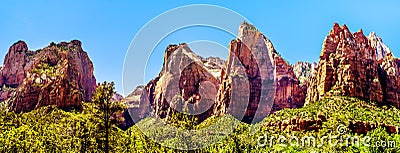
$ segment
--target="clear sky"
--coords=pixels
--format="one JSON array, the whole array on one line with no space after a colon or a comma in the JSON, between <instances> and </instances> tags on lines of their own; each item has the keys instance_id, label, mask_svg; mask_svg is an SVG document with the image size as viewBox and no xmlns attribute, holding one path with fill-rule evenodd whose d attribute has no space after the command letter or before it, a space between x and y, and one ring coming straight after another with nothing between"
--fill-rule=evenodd
<instances>
[{"instance_id":1,"label":"clear sky","mask_svg":"<svg viewBox=\"0 0 400 153\"><path fill-rule=\"evenodd\" d=\"M319 56L324 38L332 27L334 22L345 24L354 32L361 28L367 36L372 30L383 38L384 43L393 51L397 58L400 54L400 1L355 0L351 1L342 0L330 1L251 1L230 1L226 0L210 1L177 0L153 1L140 2L134 1L115 1L95 0L77 1L73 0L65 1L37 0L35 1L5 0L0 2L0 58L2 62L10 45L19 40L25 40L32 51L46 46L51 42L69 41L73 39L81 39L85 52L86 50L94 64L96 78L98 82L106 80L115 82L117 91L122 93L122 71L125 54L135 34L150 20L160 14L176 7L192 4L212 4L228 8L242 15L252 22L255 26L271 40L278 52L291 63L299 61L317 61ZM232 37L215 29L198 27L180 30L170 37L163 40L156 48L149 59L146 71L146 81L154 77L159 71L161 67L163 52L167 44L193 41L212 37L226 48ZM206 55L226 57L227 52L223 51L217 53L207 52L199 54Z\"/></svg>"}]
</instances>

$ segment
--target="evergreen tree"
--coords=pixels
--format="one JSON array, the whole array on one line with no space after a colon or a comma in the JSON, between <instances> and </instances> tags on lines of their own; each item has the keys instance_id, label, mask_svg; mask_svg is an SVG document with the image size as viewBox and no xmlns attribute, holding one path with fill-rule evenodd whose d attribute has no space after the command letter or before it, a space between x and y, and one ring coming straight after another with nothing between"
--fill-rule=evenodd
<instances>
[{"instance_id":1,"label":"evergreen tree","mask_svg":"<svg viewBox=\"0 0 400 153\"><path fill-rule=\"evenodd\" d=\"M110 151L110 143L109 145L110 137L110 132L111 128L117 124L120 118L119 119L119 114L122 114L123 108L121 102L117 101L112 101L112 97L115 92L114 82L109 83L105 81L101 84L99 84L92 96L92 102L95 106L97 108L93 110L95 115L99 118L101 123L99 125L100 130L104 135L103 139L100 142L101 145L98 145L107 153Z\"/></svg>"}]
</instances>

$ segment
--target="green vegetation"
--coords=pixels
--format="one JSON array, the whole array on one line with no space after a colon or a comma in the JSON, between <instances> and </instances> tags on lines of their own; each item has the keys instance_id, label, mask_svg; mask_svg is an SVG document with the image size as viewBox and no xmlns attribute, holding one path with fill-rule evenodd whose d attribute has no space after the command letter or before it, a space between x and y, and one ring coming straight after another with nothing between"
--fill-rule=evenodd
<instances>
[{"instance_id":1,"label":"green vegetation","mask_svg":"<svg viewBox=\"0 0 400 153\"><path fill-rule=\"evenodd\" d=\"M77 46L65 46L59 45L61 46L57 46L60 50L60 51L65 52L69 52L75 50L79 49L78 48Z\"/></svg>"},{"instance_id":2,"label":"green vegetation","mask_svg":"<svg viewBox=\"0 0 400 153\"><path fill-rule=\"evenodd\" d=\"M295 136L299 138L303 138L306 136L313 136L317 139L316 144L320 144L322 143L325 145L314 147L297 148L295 147L282 148L276 145L274 151L283 149L294 150L296 151L305 150L305 152L315 151L320 152L332 152L336 151L345 152L400 152L400 134L388 134L384 128L379 126L377 129L370 131L365 135L358 135L350 130L341 136L336 129L340 126L348 127L351 121L364 121L377 124L382 123L389 125L400 126L400 110L391 106L379 106L374 102L367 102L357 98L352 97L334 96L316 102L302 108L296 109L285 109L274 114L264 120L266 122L277 122L286 119L290 119L298 117L302 119L316 119L318 114L324 114L328 121L322 123L322 128L318 131L296 131L273 129L269 129L268 135L277 137L279 135L284 135ZM366 135L372 138L368 144L372 144L371 146L367 146L360 144L360 146L338 146L331 147L326 141L322 142L321 140L323 136L334 136L346 138L353 137L364 138ZM387 147L377 147L373 144L378 141L384 141L388 143L395 143L397 146Z\"/></svg>"},{"instance_id":3,"label":"green vegetation","mask_svg":"<svg viewBox=\"0 0 400 153\"><path fill-rule=\"evenodd\" d=\"M38 64L37 67L31 70L32 73L41 75L44 74L48 77L55 77L57 76L56 69L57 71L57 66L51 66L50 64L43 62L42 62Z\"/></svg>"},{"instance_id":4,"label":"green vegetation","mask_svg":"<svg viewBox=\"0 0 400 153\"><path fill-rule=\"evenodd\" d=\"M99 122L98 127L99 134L104 134L100 137L102 137L100 148L104 150L104 152L109 152L110 148L109 149L110 143L109 145L110 137L110 133L112 126L121 123L122 117L119 117L118 114L122 114L124 108L121 104L121 102L115 102L111 100L112 97L115 93L114 82L109 83L104 81L101 85L97 87L95 92L94 93L92 98L92 102L95 106L96 109L93 109L93 114L97 117L95 118L99 118L101 122Z\"/></svg>"},{"instance_id":5,"label":"green vegetation","mask_svg":"<svg viewBox=\"0 0 400 153\"><path fill-rule=\"evenodd\" d=\"M117 122L109 122L109 152L188 152L186 151L173 149L165 146L183 147L194 147L199 144L214 140L219 140L209 146L192 152L314 152L399 152L400 134L388 134L384 128L380 127L369 132L365 135L359 135L349 131L341 135L336 128L341 125L349 126L349 120L366 121L400 126L400 110L390 106L378 106L372 102L366 102L357 98L336 96L324 99L299 109L285 109L269 116L260 123L250 125L240 122L229 115L221 117L212 117L193 127L184 121L192 122L191 118L182 119L182 114L177 113L172 116L172 122L177 129L195 129L199 131L179 132L173 129L165 129L166 124L157 120L157 118L149 117L144 119L134 126L125 131L120 130L117 126ZM0 116L0 152L104 152L104 115L97 102L90 103L83 103L84 108L83 112L66 112L51 106L41 108L28 113L18 114L1 109ZM278 128L268 128L261 125L267 122L275 122L298 117L306 119L316 118L321 112L328 120L322 123L322 129L315 131L304 131L282 130ZM274 137L276 141L279 136L289 137L294 136L301 138L312 136L316 137L316 144L322 144L315 147L298 145L283 146L275 141L267 142L265 146L258 144L263 136ZM330 146L327 141L320 140L327 135L344 137L355 136L362 138L367 136L371 138L370 142L371 146L360 145L356 146ZM395 142L397 146L387 147L375 147L374 142ZM198 132L198 136L185 139L188 135ZM162 140L162 145L156 142L153 140ZM223 136L231 132L229 136Z\"/></svg>"}]
</instances>

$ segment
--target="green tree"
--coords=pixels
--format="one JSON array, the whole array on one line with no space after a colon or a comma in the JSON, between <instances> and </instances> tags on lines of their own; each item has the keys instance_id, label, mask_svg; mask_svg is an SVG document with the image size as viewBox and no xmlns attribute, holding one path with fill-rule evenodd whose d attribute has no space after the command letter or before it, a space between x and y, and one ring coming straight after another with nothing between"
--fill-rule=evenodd
<instances>
[{"instance_id":1,"label":"green tree","mask_svg":"<svg viewBox=\"0 0 400 153\"><path fill-rule=\"evenodd\" d=\"M110 150L110 143L109 145L110 137L110 131L120 120L119 114L122 114L123 109L124 109L120 101L112 101L112 97L115 92L114 82L109 83L105 81L101 84L99 84L92 96L92 103L94 103L96 109L94 109L94 114L100 119L101 123L99 124L100 128L100 130L104 135L103 139L104 138L101 142L101 147L104 151L108 153Z\"/></svg>"}]
</instances>

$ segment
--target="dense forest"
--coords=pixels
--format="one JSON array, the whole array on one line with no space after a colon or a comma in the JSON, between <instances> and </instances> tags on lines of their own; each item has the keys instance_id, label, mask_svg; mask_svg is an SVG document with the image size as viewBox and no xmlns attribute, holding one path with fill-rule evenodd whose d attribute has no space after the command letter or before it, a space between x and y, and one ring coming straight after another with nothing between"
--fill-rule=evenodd
<instances>
[{"instance_id":1,"label":"dense forest","mask_svg":"<svg viewBox=\"0 0 400 153\"><path fill-rule=\"evenodd\" d=\"M53 106L43 107L27 113L16 113L8 111L3 103L0 114L0 152L310 152L314 151L319 152L399 152L400 134L390 134L385 126L380 126L365 133L358 134L350 129L342 133L336 129L341 126L351 127L351 121L367 121L371 123L400 126L400 111L396 108L389 106L378 106L372 102L364 101L356 98L339 96L324 99L299 109L285 109L272 114L261 122L253 125L240 122L229 115L210 118L197 125L193 123L196 118L178 113L174 114L169 124L179 129L205 129L212 126L210 131L202 131L204 137L215 131L228 132L226 127L234 127L229 135L210 145L196 150L184 150L174 149L167 146L178 146L174 148L196 147L193 142L211 141L209 139L192 137L185 140L185 133L179 133L162 129L163 125L153 117L148 117L142 120L134 126L125 131L118 128L121 118L117 116L124 107L116 102L110 102L110 96L113 91L113 84L103 83L96 91L91 102L83 102L83 110L64 111ZM341 145L332 146L321 138L328 135L341 137L369 137L368 146L362 144L358 145ZM322 116L325 117L323 121L315 123L309 127L318 127L314 129L308 128L297 130L282 127L282 122L295 118L302 120L312 120ZM299 138L312 136L316 138L316 146L299 143L285 146L277 141L270 141L265 136L278 138L282 136ZM374 142L387 142L385 147L377 147ZM153 140L165 140L160 143Z\"/></svg>"}]
</instances>

